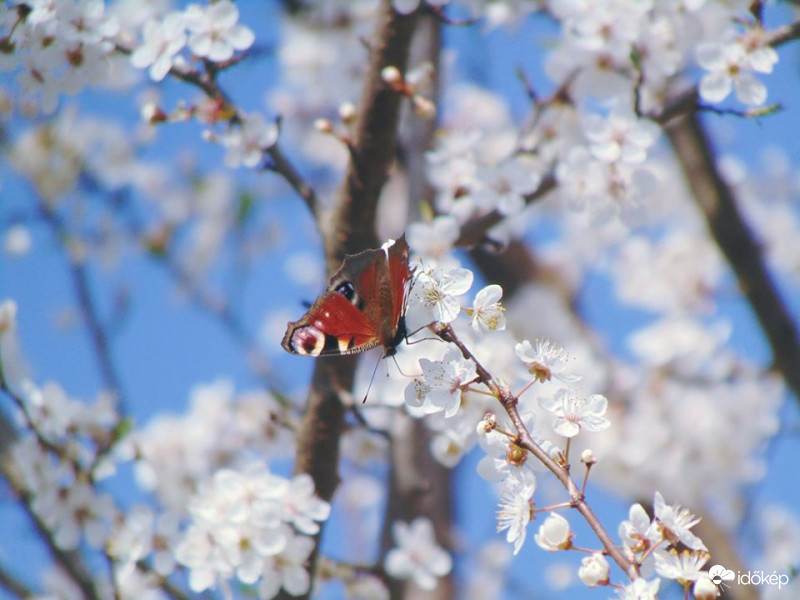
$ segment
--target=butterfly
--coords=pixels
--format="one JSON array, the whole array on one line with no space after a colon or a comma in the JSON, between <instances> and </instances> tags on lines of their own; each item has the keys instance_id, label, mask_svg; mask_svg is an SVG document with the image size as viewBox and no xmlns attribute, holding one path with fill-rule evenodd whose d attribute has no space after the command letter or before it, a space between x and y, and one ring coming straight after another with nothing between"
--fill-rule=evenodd
<instances>
[{"instance_id":1,"label":"butterfly","mask_svg":"<svg viewBox=\"0 0 800 600\"><path fill-rule=\"evenodd\" d=\"M341 267L329 280L327 289L300 319L289 323L282 341L283 348L291 353L311 357L355 354L383 345L385 357L394 355L399 344L406 336L404 312L408 282L412 274L408 264L409 248L404 236L392 243L388 242L381 247L346 256Z\"/></svg>"}]
</instances>

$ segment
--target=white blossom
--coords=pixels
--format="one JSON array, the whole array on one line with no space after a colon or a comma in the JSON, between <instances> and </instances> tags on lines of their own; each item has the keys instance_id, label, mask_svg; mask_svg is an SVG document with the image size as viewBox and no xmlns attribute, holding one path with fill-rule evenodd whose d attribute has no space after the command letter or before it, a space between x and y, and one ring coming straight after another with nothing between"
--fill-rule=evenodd
<instances>
[{"instance_id":1,"label":"white blossom","mask_svg":"<svg viewBox=\"0 0 800 600\"><path fill-rule=\"evenodd\" d=\"M606 118L594 114L587 117L584 121L584 133L589 142L589 149L594 157L604 162L609 163L620 161L632 164L641 164L647 159L647 151L654 143L659 135L658 127L650 121L644 119L640 119L617 112L613 112Z\"/></svg>"},{"instance_id":2,"label":"white blossom","mask_svg":"<svg viewBox=\"0 0 800 600\"><path fill-rule=\"evenodd\" d=\"M320 528L317 522L326 521L330 513L330 505L316 496L313 479L307 473L301 473L294 476L290 482L287 490L283 495L281 504L282 514L282 519L293 526L301 533L308 535L314 535L318 533Z\"/></svg>"},{"instance_id":3,"label":"white blossom","mask_svg":"<svg viewBox=\"0 0 800 600\"><path fill-rule=\"evenodd\" d=\"M314 542L312 538L303 536L293 536L289 540L284 550L277 555L266 560L264 567L260 575L260 581L258 587L258 592L260 600L268 600L276 596L282 587L289 595L297 596L307 593L311 586L311 579L307 567L307 561L314 548Z\"/></svg>"},{"instance_id":4,"label":"white blossom","mask_svg":"<svg viewBox=\"0 0 800 600\"><path fill-rule=\"evenodd\" d=\"M527 196L536 191L541 181L541 176L528 161L518 158L513 158L492 167L480 167L476 177L476 184L471 191L471 196L476 205L484 211L498 210L502 215L515 215L522 211L525 206Z\"/></svg>"},{"instance_id":5,"label":"white blossom","mask_svg":"<svg viewBox=\"0 0 800 600\"><path fill-rule=\"evenodd\" d=\"M730 42L701 44L697 48L697 58L699 65L709 72L700 80L699 90L700 96L708 102L715 103L722 101L734 90L738 99L743 103L750 106L760 106L767 100L767 87L755 77L754 72L770 73L778 59L777 53L770 46L762 46L750 51L739 39Z\"/></svg>"},{"instance_id":6,"label":"white blossom","mask_svg":"<svg viewBox=\"0 0 800 600\"><path fill-rule=\"evenodd\" d=\"M607 406L607 399L599 394L593 394L587 398L570 389L562 388L556 392L555 397L539 399L542 407L556 414L553 424L553 428L556 433L565 437L573 437L579 433L582 428L588 431L602 431L610 426L610 422L604 416Z\"/></svg>"},{"instance_id":7,"label":"white blossom","mask_svg":"<svg viewBox=\"0 0 800 600\"><path fill-rule=\"evenodd\" d=\"M239 124L231 126L229 130L219 136L220 143L226 148L225 163L230 167L238 167L242 165L253 168L258 166L263 158L265 151L274 145L278 139L278 126L274 123L268 123L260 113L251 113L243 116Z\"/></svg>"},{"instance_id":8,"label":"white blossom","mask_svg":"<svg viewBox=\"0 0 800 600\"><path fill-rule=\"evenodd\" d=\"M661 580L657 578L651 581L648 581L642 578L637 578L627 585L617 590L617 594L620 600L657 600L657 595Z\"/></svg>"},{"instance_id":9,"label":"white blossom","mask_svg":"<svg viewBox=\"0 0 800 600\"><path fill-rule=\"evenodd\" d=\"M651 521L649 516L641 504L636 503L632 505L629 511L629 520L624 521L620 524L618 533L624 544L635 552L646 552L659 543L663 539L657 523Z\"/></svg>"},{"instance_id":10,"label":"white blossom","mask_svg":"<svg viewBox=\"0 0 800 600\"><path fill-rule=\"evenodd\" d=\"M461 309L459 298L468 291L471 286L473 278L472 272L467 269L460 268L443 270L437 268L424 270L415 275L409 295L406 317L406 323L409 330L414 332L434 322L449 323L456 319Z\"/></svg>"},{"instance_id":11,"label":"white blossom","mask_svg":"<svg viewBox=\"0 0 800 600\"><path fill-rule=\"evenodd\" d=\"M689 530L701 520L687 509L677 504L671 505L666 504L660 492L656 491L654 497L654 509L655 519L661 526L664 537L672 543L676 543L679 541L689 548L696 550L708 550L702 541Z\"/></svg>"},{"instance_id":12,"label":"white blossom","mask_svg":"<svg viewBox=\"0 0 800 600\"><path fill-rule=\"evenodd\" d=\"M699 551L701 552L687 551L679 552L672 550L668 551L656 551L654 555L656 572L662 577L675 580L682 584L695 581L703 574L702 568L710 557L707 552Z\"/></svg>"},{"instance_id":13,"label":"white blossom","mask_svg":"<svg viewBox=\"0 0 800 600\"><path fill-rule=\"evenodd\" d=\"M532 516L533 505L532 499L535 489L535 478L528 482L520 483L513 479L508 479L501 488L499 508L497 514L498 523L497 528L498 533L507 529L506 541L514 546L514 555L519 553L525 541L528 524Z\"/></svg>"},{"instance_id":14,"label":"white blossom","mask_svg":"<svg viewBox=\"0 0 800 600\"><path fill-rule=\"evenodd\" d=\"M580 376L567 373L566 370L570 356L561 348L556 346L550 339L536 339L533 347L527 339L515 345L515 352L519 359L524 363L531 374L540 381L548 381L554 378L565 383L571 383L581 380Z\"/></svg>"},{"instance_id":15,"label":"white blossom","mask_svg":"<svg viewBox=\"0 0 800 600\"><path fill-rule=\"evenodd\" d=\"M253 44L255 37L250 29L237 23L239 16L238 8L229 0L221 0L208 5L191 4L186 10L184 19L191 34L188 40L188 45L194 54L216 62L220 62L228 60L232 57L235 50L245 50Z\"/></svg>"},{"instance_id":16,"label":"white blossom","mask_svg":"<svg viewBox=\"0 0 800 600\"><path fill-rule=\"evenodd\" d=\"M496 284L492 284L481 289L476 295L472 310L470 325L477 331L485 330L490 331L504 330L506 325L505 310L500 303L503 293L502 287Z\"/></svg>"},{"instance_id":17,"label":"white blossom","mask_svg":"<svg viewBox=\"0 0 800 600\"><path fill-rule=\"evenodd\" d=\"M448 214L435 217L431 222L416 222L409 225L406 231L408 244L413 251L425 257L433 259L439 259L449 252L460 235L460 228L456 219Z\"/></svg>"},{"instance_id":18,"label":"white blossom","mask_svg":"<svg viewBox=\"0 0 800 600\"><path fill-rule=\"evenodd\" d=\"M385 559L384 566L390 576L400 579L411 579L421 588L425 590L431 590L436 587L438 578L446 576L452 568L452 559L446 551L437 545L435 540L433 526L430 520L424 517L418 517L410 524L399 521L394 524L392 530L396 546L389 551Z\"/></svg>"},{"instance_id":19,"label":"white blossom","mask_svg":"<svg viewBox=\"0 0 800 600\"><path fill-rule=\"evenodd\" d=\"M155 81L161 81L175 64L177 56L186 44L185 19L183 13L171 12L161 20L153 19L146 23L143 30L144 42L134 49L130 59L133 66L137 68L149 68L150 77Z\"/></svg>"},{"instance_id":20,"label":"white blossom","mask_svg":"<svg viewBox=\"0 0 800 600\"><path fill-rule=\"evenodd\" d=\"M217 472L207 486L190 501L188 510L193 520L175 551L176 559L188 569L190 588L197 593L218 585L226 585L234 576L244 584L255 584L261 578L260 588L267 597L271 597L282 586L289 591L309 588L308 575L297 574L313 547L313 541L304 532L316 533L320 530L315 521L326 519L329 512L328 504L313 496L313 485L307 475L299 475L290 481L271 473L263 464L255 463L242 471L223 469Z\"/></svg>"},{"instance_id":21,"label":"white blossom","mask_svg":"<svg viewBox=\"0 0 800 600\"><path fill-rule=\"evenodd\" d=\"M692 589L693 596L695 600L714 600L719 596L720 592L718 587L709 577L707 572L704 572L696 579Z\"/></svg>"},{"instance_id":22,"label":"white blossom","mask_svg":"<svg viewBox=\"0 0 800 600\"><path fill-rule=\"evenodd\" d=\"M478 442L486 454L478 463L477 472L483 478L489 481L502 481L508 478L515 479L519 485L535 485L535 476L531 462L527 460L527 454L518 446L512 444L510 438L497 430L492 430L478 437ZM520 415L527 430L533 434L535 423L535 413L527 412ZM508 419L503 416L500 425L508 430Z\"/></svg>"},{"instance_id":23,"label":"white blossom","mask_svg":"<svg viewBox=\"0 0 800 600\"><path fill-rule=\"evenodd\" d=\"M415 380L407 386L405 394L406 402L410 407L420 409L425 414L432 414L443 411L445 417L451 417L455 415L460 407L462 393L465 387L476 378L476 368L473 361L465 358L457 348L450 348L442 361L432 361L423 357L418 361L423 372L423 378Z\"/></svg>"}]
</instances>

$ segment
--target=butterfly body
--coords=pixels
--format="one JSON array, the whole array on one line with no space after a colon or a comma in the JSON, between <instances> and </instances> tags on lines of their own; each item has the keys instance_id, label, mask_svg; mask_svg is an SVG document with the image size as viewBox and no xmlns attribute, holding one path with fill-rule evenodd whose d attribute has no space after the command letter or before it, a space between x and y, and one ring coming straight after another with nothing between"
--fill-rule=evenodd
<instances>
[{"instance_id":1,"label":"butterfly body","mask_svg":"<svg viewBox=\"0 0 800 600\"><path fill-rule=\"evenodd\" d=\"M408 262L409 248L403 236L392 244L386 244L381 248L346 256L341 267L330 279L326 290L300 319L289 323L281 345L290 353L307 356L345 355L358 353L383 345L385 356L393 355L406 333L403 315L407 283L410 277Z\"/></svg>"}]
</instances>

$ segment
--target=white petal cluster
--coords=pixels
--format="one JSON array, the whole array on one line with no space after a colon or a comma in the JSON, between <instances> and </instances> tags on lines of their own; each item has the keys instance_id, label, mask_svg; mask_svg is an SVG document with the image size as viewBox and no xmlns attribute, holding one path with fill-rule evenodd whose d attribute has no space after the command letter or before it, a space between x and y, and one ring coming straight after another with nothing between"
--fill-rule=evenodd
<instances>
[{"instance_id":1,"label":"white petal cluster","mask_svg":"<svg viewBox=\"0 0 800 600\"><path fill-rule=\"evenodd\" d=\"M226 585L233 577L245 584L259 583L260 598L266 600L275 596L282 587L294 595L308 591L310 579L304 565L314 545L310 537L320 529L317 521L328 519L329 505L313 495L313 485L307 475L299 475L289 480L274 474L261 464L254 464L242 471L224 469L217 472L207 487L194 497L189 504L190 525L174 552L177 560L189 570L189 585L194 592L201 592L219 585Z\"/></svg>"},{"instance_id":2,"label":"white petal cluster","mask_svg":"<svg viewBox=\"0 0 800 600\"><path fill-rule=\"evenodd\" d=\"M541 176L532 162L521 158L514 157L494 166L489 167L485 166L480 167L476 175L476 182L471 191L471 197L477 208L483 212L488 212L494 210L505 216L514 216L521 212L525 206L527 196L536 191L541 182Z\"/></svg>"},{"instance_id":3,"label":"white petal cluster","mask_svg":"<svg viewBox=\"0 0 800 600\"><path fill-rule=\"evenodd\" d=\"M409 225L406 231L407 240L410 247L414 252L428 259L438 260L451 251L460 234L459 222L452 216L436 216L431 222L416 222Z\"/></svg>"},{"instance_id":4,"label":"white petal cluster","mask_svg":"<svg viewBox=\"0 0 800 600\"><path fill-rule=\"evenodd\" d=\"M602 431L610 426L610 422L604 417L607 407L607 399L598 393L585 397L568 388L560 388L553 397L540 399L541 406L556 415L553 424L553 430L559 435L566 437L574 437L583 429L589 431Z\"/></svg>"},{"instance_id":5,"label":"white petal cluster","mask_svg":"<svg viewBox=\"0 0 800 600\"><path fill-rule=\"evenodd\" d=\"M131 53L131 64L135 67L141 69L148 68L151 79L160 82L177 62L179 54L184 47L187 40L185 20L182 13L172 12L158 20L154 19L147 22L143 29L143 42Z\"/></svg>"},{"instance_id":6,"label":"white petal cluster","mask_svg":"<svg viewBox=\"0 0 800 600\"><path fill-rule=\"evenodd\" d=\"M660 579L656 579L649 581L642 578L637 578L627 585L617 590L617 595L620 600L657 600L658 596L658 592L660 585Z\"/></svg>"},{"instance_id":7,"label":"white petal cluster","mask_svg":"<svg viewBox=\"0 0 800 600\"><path fill-rule=\"evenodd\" d=\"M690 531L693 526L699 523L700 519L692 514L689 510L677 504L667 505L660 492L656 491L654 497L654 507L655 519L660 525L664 538L673 544L681 543L692 550L707 550L704 544L695 534Z\"/></svg>"},{"instance_id":8,"label":"white petal cluster","mask_svg":"<svg viewBox=\"0 0 800 600\"><path fill-rule=\"evenodd\" d=\"M515 345L515 352L517 356L526 366L529 372L537 379L541 381L548 381L555 379L565 383L571 383L579 381L582 377L567 372L569 357L563 348L556 346L550 339L535 339L533 346L527 339Z\"/></svg>"},{"instance_id":9,"label":"white petal cluster","mask_svg":"<svg viewBox=\"0 0 800 600\"><path fill-rule=\"evenodd\" d=\"M505 310L500 302L503 294L502 286L491 284L480 290L476 295L472 310L470 323L473 329L477 331L493 331L504 330L506 325Z\"/></svg>"},{"instance_id":10,"label":"white petal cluster","mask_svg":"<svg viewBox=\"0 0 800 600\"><path fill-rule=\"evenodd\" d=\"M185 18L186 26L190 33L188 40L189 47L194 55L207 58L212 61L221 62L229 60L236 50L245 50L253 44L255 38L253 32L245 26L238 24L239 12L235 4L229 0L221 0L207 5L192 4L188 6L185 12Z\"/></svg>"},{"instance_id":11,"label":"white petal cluster","mask_svg":"<svg viewBox=\"0 0 800 600\"><path fill-rule=\"evenodd\" d=\"M652 572L653 566L661 577L676 580L683 585L688 585L706 575L701 568L710 558L704 543L690 530L701 520L679 505L668 505L660 493L655 491L654 502L654 516L652 520L640 504L632 505L629 512L629 519L620 523L619 532L626 555L632 560L643 566L647 571ZM683 549L679 551L676 547L680 544Z\"/></svg>"},{"instance_id":12,"label":"white petal cluster","mask_svg":"<svg viewBox=\"0 0 800 600\"><path fill-rule=\"evenodd\" d=\"M578 574L582 582L588 587L594 587L598 585L606 585L609 579L610 567L605 557L602 553L595 553L582 559Z\"/></svg>"},{"instance_id":13,"label":"white petal cluster","mask_svg":"<svg viewBox=\"0 0 800 600\"><path fill-rule=\"evenodd\" d=\"M702 99L711 103L719 103L734 91L739 101L748 106L759 106L765 104L767 97L767 89L765 84L756 77L755 73L771 73L778 60L778 54L773 48L757 41L752 34L749 40L740 39L724 42L708 42L698 45L696 51L697 63L708 72L700 81L699 90Z\"/></svg>"},{"instance_id":14,"label":"white petal cluster","mask_svg":"<svg viewBox=\"0 0 800 600\"><path fill-rule=\"evenodd\" d=\"M213 473L226 466L222 461L227 457L238 457L245 453L257 453L266 459L280 456L291 443L291 435L276 423L283 411L271 395L262 392L247 392L237 395L229 382L221 380L210 384L196 386L192 391L189 410L181 417L162 415L133 434L129 442L130 453L138 458L134 466L137 480L141 487L155 494L162 505L169 510L181 513L202 482L211 477Z\"/></svg>"},{"instance_id":15,"label":"white petal cluster","mask_svg":"<svg viewBox=\"0 0 800 600\"><path fill-rule=\"evenodd\" d=\"M219 140L222 146L226 148L225 164L231 167L245 166L252 168L257 167L262 161L266 150L275 145L278 139L278 126L274 123L268 123L260 113L250 113L242 116L239 124L231 125L228 131L219 136Z\"/></svg>"},{"instance_id":16,"label":"white petal cluster","mask_svg":"<svg viewBox=\"0 0 800 600\"><path fill-rule=\"evenodd\" d=\"M132 66L139 68L149 68L150 77L155 81L161 81L173 67L181 66L185 60L181 53L187 43L194 56L201 57L216 62L223 62L231 59L235 51L245 50L253 44L255 37L250 29L238 23L239 15L238 8L229 0L221 0L207 5L191 4L182 11L172 11L161 18L148 20L143 27L143 42L135 48L131 56Z\"/></svg>"},{"instance_id":17,"label":"white petal cluster","mask_svg":"<svg viewBox=\"0 0 800 600\"><path fill-rule=\"evenodd\" d=\"M527 530L527 526L531 519L533 507L532 498L535 491L535 480L519 481L512 478L501 488L499 506L497 513L497 532L507 530L506 541L513 545L515 555L519 553L525 541Z\"/></svg>"},{"instance_id":18,"label":"white petal cluster","mask_svg":"<svg viewBox=\"0 0 800 600\"><path fill-rule=\"evenodd\" d=\"M18 80L28 99L33 100L43 113L52 113L57 107L60 94L76 94L87 86L108 84L111 67L111 56L114 50L114 39L120 29L118 21L107 13L103 0L35 0L26 4L30 11L26 13L7 3L0 7L0 37L4 38L5 49L0 60L0 71L19 71Z\"/></svg>"},{"instance_id":19,"label":"white petal cluster","mask_svg":"<svg viewBox=\"0 0 800 600\"><path fill-rule=\"evenodd\" d=\"M110 495L101 492L87 480L86 473L76 473L73 464L60 459L44 449L33 436L20 439L12 449L16 465L20 469L26 492L31 495L33 511L51 533L56 546L63 550L75 550L84 539L92 548L103 548L111 529L111 524L119 513Z\"/></svg>"},{"instance_id":20,"label":"white petal cluster","mask_svg":"<svg viewBox=\"0 0 800 600\"><path fill-rule=\"evenodd\" d=\"M449 554L436 543L432 522L424 517L418 517L411 524L399 521L394 524L392 530L393 536L396 546L389 551L385 558L384 565L387 573L391 576L398 579L411 579L421 588L425 590L432 590L436 587L438 579L447 575L452 567L452 560Z\"/></svg>"},{"instance_id":21,"label":"white petal cluster","mask_svg":"<svg viewBox=\"0 0 800 600\"><path fill-rule=\"evenodd\" d=\"M466 388L476 377L476 370L475 365L471 360L465 359L457 348L450 348L442 361L433 361L423 358L418 361L423 372L423 377L415 380L407 386L405 393L406 403L410 408L419 410L424 414L434 414L442 411L445 417L451 417L456 414L460 406L462 393Z\"/></svg>"},{"instance_id":22,"label":"white petal cluster","mask_svg":"<svg viewBox=\"0 0 800 600\"><path fill-rule=\"evenodd\" d=\"M409 331L414 332L434 322L449 323L456 319L461 309L460 297L468 291L472 284L473 274L468 269L460 268L451 269L429 268L415 274L408 298L406 317L406 323Z\"/></svg>"}]
</instances>

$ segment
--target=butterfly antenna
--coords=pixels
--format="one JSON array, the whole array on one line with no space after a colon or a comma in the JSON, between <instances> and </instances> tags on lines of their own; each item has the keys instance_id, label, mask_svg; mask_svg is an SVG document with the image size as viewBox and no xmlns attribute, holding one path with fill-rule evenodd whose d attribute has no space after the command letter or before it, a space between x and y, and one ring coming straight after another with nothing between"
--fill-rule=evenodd
<instances>
[{"instance_id":1,"label":"butterfly antenna","mask_svg":"<svg viewBox=\"0 0 800 600\"><path fill-rule=\"evenodd\" d=\"M362 404L365 404L373 383L376 375L377 369L383 357L380 357L376 362L375 367L372 374L368 388L362 401Z\"/></svg>"}]
</instances>

